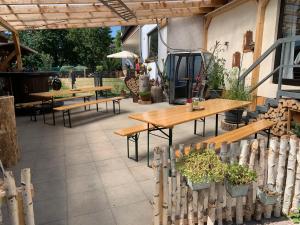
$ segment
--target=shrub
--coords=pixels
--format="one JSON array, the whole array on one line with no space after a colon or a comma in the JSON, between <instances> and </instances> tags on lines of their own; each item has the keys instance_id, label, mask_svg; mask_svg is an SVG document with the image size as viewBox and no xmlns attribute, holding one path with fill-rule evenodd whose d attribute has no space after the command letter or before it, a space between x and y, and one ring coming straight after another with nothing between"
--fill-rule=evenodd
<instances>
[{"instance_id":1,"label":"shrub","mask_svg":"<svg viewBox=\"0 0 300 225\"><path fill-rule=\"evenodd\" d=\"M249 184L254 181L255 181L257 176L255 171L251 170L246 166L240 165L236 163L229 165L226 172L226 176L225 176L228 182L233 185L242 185Z\"/></svg>"}]
</instances>

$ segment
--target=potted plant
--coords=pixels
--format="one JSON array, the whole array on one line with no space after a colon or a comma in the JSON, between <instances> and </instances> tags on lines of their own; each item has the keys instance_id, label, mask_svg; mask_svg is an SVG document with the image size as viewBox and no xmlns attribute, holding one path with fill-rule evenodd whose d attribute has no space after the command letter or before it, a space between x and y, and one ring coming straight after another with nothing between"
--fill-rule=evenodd
<instances>
[{"instance_id":1,"label":"potted plant","mask_svg":"<svg viewBox=\"0 0 300 225\"><path fill-rule=\"evenodd\" d=\"M210 187L210 183L223 181L225 176L226 166L219 158L216 154L214 150L207 149L202 152L196 151L192 151L188 154L179 159L176 165L177 169L187 180L187 182L191 189L196 191L197 190L205 189Z\"/></svg>"},{"instance_id":2,"label":"potted plant","mask_svg":"<svg viewBox=\"0 0 300 225\"><path fill-rule=\"evenodd\" d=\"M227 191L233 198L237 197L246 196L248 192L249 186L252 182L256 180L256 175L255 171L251 170L246 166L240 165L237 163L235 163L228 166L225 177L225 186Z\"/></svg>"},{"instance_id":3,"label":"potted plant","mask_svg":"<svg viewBox=\"0 0 300 225\"><path fill-rule=\"evenodd\" d=\"M279 195L280 194L273 189L275 188L265 187L258 187L257 190L257 196L261 203L265 205L272 205L276 203Z\"/></svg>"},{"instance_id":4,"label":"potted plant","mask_svg":"<svg viewBox=\"0 0 300 225\"><path fill-rule=\"evenodd\" d=\"M151 99L151 92L149 91L142 91L144 92L139 92L139 95L142 101L150 101Z\"/></svg>"},{"instance_id":5,"label":"potted plant","mask_svg":"<svg viewBox=\"0 0 300 225\"><path fill-rule=\"evenodd\" d=\"M247 101L251 100L251 95L248 87L244 87L243 83L239 82L238 78L234 77L228 77L227 80L227 85L228 87L223 98L233 100ZM236 109L225 112L225 122L236 124L241 123L242 117L243 111L244 113L244 108L238 108L240 109Z\"/></svg>"},{"instance_id":6,"label":"potted plant","mask_svg":"<svg viewBox=\"0 0 300 225\"><path fill-rule=\"evenodd\" d=\"M207 78L208 82L207 81L208 87L208 89L207 98L214 99L212 98L217 98L221 97L224 89L224 77L226 72L225 65L225 59L215 57L212 62L210 66L209 66Z\"/></svg>"}]
</instances>

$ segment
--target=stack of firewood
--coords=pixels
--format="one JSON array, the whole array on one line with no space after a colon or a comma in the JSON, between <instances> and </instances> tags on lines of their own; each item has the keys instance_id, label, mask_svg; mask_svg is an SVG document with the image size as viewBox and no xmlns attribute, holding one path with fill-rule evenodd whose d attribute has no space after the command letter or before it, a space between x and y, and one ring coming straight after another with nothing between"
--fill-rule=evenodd
<instances>
[{"instance_id":1,"label":"stack of firewood","mask_svg":"<svg viewBox=\"0 0 300 225\"><path fill-rule=\"evenodd\" d=\"M288 109L299 110L300 112L300 102L296 100L292 99L283 99L279 100L278 108L270 107L269 110L264 114L262 114L258 117L261 119L268 119L276 123L271 130L271 133L276 136L281 136L287 133L288 115Z\"/></svg>"}]
</instances>

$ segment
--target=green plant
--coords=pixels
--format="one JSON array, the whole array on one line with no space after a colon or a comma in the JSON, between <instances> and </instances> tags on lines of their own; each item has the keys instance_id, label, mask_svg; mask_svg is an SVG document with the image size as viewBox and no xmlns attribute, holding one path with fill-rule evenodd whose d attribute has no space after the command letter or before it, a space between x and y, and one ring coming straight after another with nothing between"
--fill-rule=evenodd
<instances>
[{"instance_id":1,"label":"green plant","mask_svg":"<svg viewBox=\"0 0 300 225\"><path fill-rule=\"evenodd\" d=\"M225 176L228 182L233 185L243 185L248 184L254 181L255 181L257 176L255 171L251 170L246 166L240 165L237 163L233 163L235 164L232 164L227 167L226 176Z\"/></svg>"},{"instance_id":2,"label":"green plant","mask_svg":"<svg viewBox=\"0 0 300 225\"><path fill-rule=\"evenodd\" d=\"M292 132L298 137L300 137L300 124L298 123L294 123L293 126Z\"/></svg>"},{"instance_id":3,"label":"green plant","mask_svg":"<svg viewBox=\"0 0 300 225\"><path fill-rule=\"evenodd\" d=\"M139 95L142 97L147 97L151 96L151 92L149 91L145 91L143 92L139 92Z\"/></svg>"},{"instance_id":4,"label":"green plant","mask_svg":"<svg viewBox=\"0 0 300 225\"><path fill-rule=\"evenodd\" d=\"M298 224L300 224L300 209L299 207L298 212L291 213L289 216L290 218L293 222L293 223Z\"/></svg>"},{"instance_id":5,"label":"green plant","mask_svg":"<svg viewBox=\"0 0 300 225\"><path fill-rule=\"evenodd\" d=\"M224 98L234 100L248 101L251 100L251 94L249 88L244 86L242 82L239 82L238 78L234 77L228 77L227 80L228 84L228 88L225 93Z\"/></svg>"},{"instance_id":6,"label":"green plant","mask_svg":"<svg viewBox=\"0 0 300 225\"><path fill-rule=\"evenodd\" d=\"M225 64L225 59L219 58L215 56L208 70L208 85L210 89L214 90L223 89L224 85L224 78L226 73Z\"/></svg>"},{"instance_id":7,"label":"green plant","mask_svg":"<svg viewBox=\"0 0 300 225\"><path fill-rule=\"evenodd\" d=\"M196 183L202 183L221 182L224 178L226 170L226 164L222 163L218 156L216 154L214 150L207 149L202 152L195 151L191 151L190 154L184 156L177 162L176 166L179 172L184 176L188 178L191 182Z\"/></svg>"}]
</instances>

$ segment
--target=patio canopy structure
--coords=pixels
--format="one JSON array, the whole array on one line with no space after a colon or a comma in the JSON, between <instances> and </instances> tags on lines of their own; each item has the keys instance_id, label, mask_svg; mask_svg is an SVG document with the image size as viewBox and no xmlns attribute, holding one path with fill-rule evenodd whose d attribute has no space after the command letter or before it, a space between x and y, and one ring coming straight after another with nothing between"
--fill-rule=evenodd
<instances>
[{"instance_id":1,"label":"patio canopy structure","mask_svg":"<svg viewBox=\"0 0 300 225\"><path fill-rule=\"evenodd\" d=\"M138 25L156 23L156 19L162 20L169 17L180 17L198 15L203 15L225 4L227 0L166 0L162 1L144 0L0 0L0 31L8 30L12 32L16 48L18 69L22 69L21 54L18 33L19 30L50 29L58 29L81 28L94 27L123 26Z\"/></svg>"}]
</instances>

